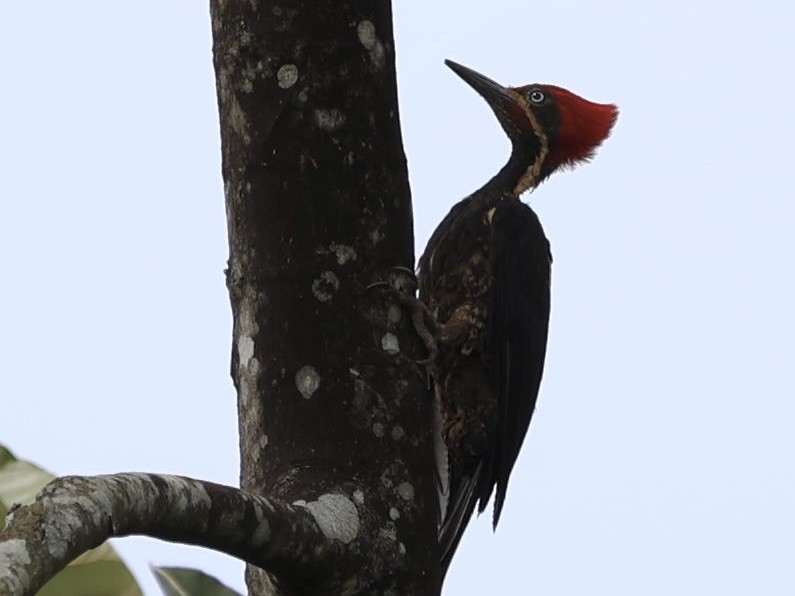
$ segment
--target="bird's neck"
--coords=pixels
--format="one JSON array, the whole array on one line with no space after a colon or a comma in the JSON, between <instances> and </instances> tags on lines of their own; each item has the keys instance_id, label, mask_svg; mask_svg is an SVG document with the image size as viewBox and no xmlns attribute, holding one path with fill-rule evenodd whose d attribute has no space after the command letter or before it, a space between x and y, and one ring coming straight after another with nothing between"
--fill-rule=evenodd
<instances>
[{"instance_id":1,"label":"bird's neck","mask_svg":"<svg viewBox=\"0 0 795 596\"><path fill-rule=\"evenodd\" d=\"M472 195L473 198L478 197L490 204L495 203L507 195L517 198L526 190L537 186L541 180L541 165L546 157L547 151L546 145L541 143L537 138L528 139L521 139L513 142L511 155L508 161L498 173L482 187Z\"/></svg>"}]
</instances>

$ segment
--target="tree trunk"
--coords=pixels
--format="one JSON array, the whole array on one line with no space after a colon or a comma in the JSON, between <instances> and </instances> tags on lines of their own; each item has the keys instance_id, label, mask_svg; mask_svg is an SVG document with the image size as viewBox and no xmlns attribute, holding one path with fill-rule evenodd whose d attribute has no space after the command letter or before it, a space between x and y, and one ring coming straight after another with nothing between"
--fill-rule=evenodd
<instances>
[{"instance_id":1,"label":"tree trunk","mask_svg":"<svg viewBox=\"0 0 795 596\"><path fill-rule=\"evenodd\" d=\"M242 488L330 513L325 533L349 545L345 563L293 585L275 585L263 570L249 565L246 577L251 594L350 593L433 594L438 588L435 494L431 432L431 403L423 370L415 362L425 355L393 288L385 284L371 285L399 274L394 267L414 268L410 194L398 118L390 3L361 0L345 3L290 0L276 4L236 0L211 0L215 63L222 136L223 165L230 248L227 277L234 317L232 373L238 393ZM340 524L333 512L355 512Z\"/></svg>"},{"instance_id":2,"label":"tree trunk","mask_svg":"<svg viewBox=\"0 0 795 596\"><path fill-rule=\"evenodd\" d=\"M439 593L436 491L431 427L432 405L425 373L418 360L427 356L411 321L419 311L404 312L414 292L411 206L398 120L390 4L359 0L353 3L299 2L265 6L254 0L211 0L230 250L227 279L234 316L232 375L238 391L242 490L182 477L146 474L59 478L45 487L31 504L11 507L0 540L0 593L29 596L75 557L109 537L140 534L217 549L248 561L247 582L251 594L363 594L426 595Z\"/></svg>"}]
</instances>

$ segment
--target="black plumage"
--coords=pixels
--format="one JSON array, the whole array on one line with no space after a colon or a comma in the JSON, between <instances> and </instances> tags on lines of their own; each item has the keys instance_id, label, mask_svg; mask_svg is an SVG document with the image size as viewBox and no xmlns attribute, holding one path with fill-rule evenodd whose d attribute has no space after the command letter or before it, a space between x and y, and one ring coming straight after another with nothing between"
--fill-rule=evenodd
<instances>
[{"instance_id":1,"label":"black plumage","mask_svg":"<svg viewBox=\"0 0 795 596\"><path fill-rule=\"evenodd\" d=\"M549 245L536 215L529 207L510 196L491 196L482 192L460 202L439 228L450 231L430 243L420 265L420 297L442 325L435 367L444 417L443 439L447 448L450 500L440 534L445 568L478 501L482 513L496 485L494 524L499 520L509 476L531 419L543 368L548 328L550 265ZM454 259L458 266L449 266Z\"/></svg>"},{"instance_id":2,"label":"black plumage","mask_svg":"<svg viewBox=\"0 0 795 596\"><path fill-rule=\"evenodd\" d=\"M549 322L551 253L538 216L518 198L523 191L536 186L557 168L589 158L597 145L607 136L616 116L615 107L592 103L553 86L531 85L515 89L503 87L472 70L448 61L448 65L486 99L512 142L511 158L498 174L478 191L456 204L434 232L419 263L419 297L435 319L439 330L435 352L431 366L440 413L437 423L440 490L440 541L442 573L446 570L475 507L482 512L495 492L493 524L496 528L504 504L508 481L534 411L544 365ZM590 128L567 128L566 116L583 117ZM597 140L582 138L597 126L591 121L603 116ZM569 145L567 139L579 130L586 130Z\"/></svg>"}]
</instances>

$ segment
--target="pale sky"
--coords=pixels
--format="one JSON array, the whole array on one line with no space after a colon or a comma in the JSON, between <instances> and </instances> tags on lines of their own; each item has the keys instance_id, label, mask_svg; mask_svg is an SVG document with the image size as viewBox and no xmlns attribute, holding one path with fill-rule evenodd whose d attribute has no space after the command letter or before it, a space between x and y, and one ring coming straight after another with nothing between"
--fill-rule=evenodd
<instances>
[{"instance_id":1,"label":"pale sky","mask_svg":"<svg viewBox=\"0 0 795 596\"><path fill-rule=\"evenodd\" d=\"M790 595L795 593L795 462L793 353L795 349L795 248L792 180L794 9L790 3L664 2L426 2L403 0L395 3L400 107L413 194L418 252L450 206L493 175L508 156L508 142L484 102L442 64L451 58L506 84L554 83L622 110L615 130L592 164L553 177L527 199L546 228L555 258L550 346L539 407L512 479L499 531L492 535L487 515L470 526L451 569L445 594L654 595ZM7 2L0 21L0 269L5 280L0 305L0 440L18 455L62 475L138 471L176 473L236 485L238 465L235 395L228 375L231 316L222 273L227 256L208 2L168 1L96 2ZM133 537L114 542L150 595L158 594L147 564L196 566L243 591L242 563L208 551Z\"/></svg>"}]
</instances>

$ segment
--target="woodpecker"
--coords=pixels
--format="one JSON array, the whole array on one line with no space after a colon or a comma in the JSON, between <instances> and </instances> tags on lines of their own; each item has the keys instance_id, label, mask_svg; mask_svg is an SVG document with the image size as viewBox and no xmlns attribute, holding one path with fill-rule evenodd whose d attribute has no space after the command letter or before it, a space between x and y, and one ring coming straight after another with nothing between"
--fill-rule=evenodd
<instances>
[{"instance_id":1,"label":"woodpecker","mask_svg":"<svg viewBox=\"0 0 795 596\"><path fill-rule=\"evenodd\" d=\"M556 170L570 168L593 158L596 148L608 137L618 115L616 105L593 103L561 87L545 84L505 87L471 69L448 60L444 63L485 99L513 144L507 164L485 185L455 205L434 232L419 262L419 297L437 326L430 367L438 407L436 425L440 507L439 539L443 577L475 507L482 513L494 492L493 526L495 530L504 504L509 477L527 431L535 407L544 365L549 322L551 257L549 244L536 213L518 198L527 190L533 190Z\"/></svg>"}]
</instances>

